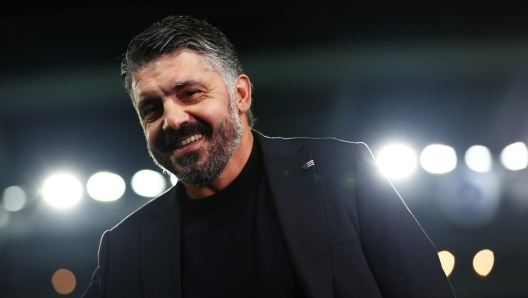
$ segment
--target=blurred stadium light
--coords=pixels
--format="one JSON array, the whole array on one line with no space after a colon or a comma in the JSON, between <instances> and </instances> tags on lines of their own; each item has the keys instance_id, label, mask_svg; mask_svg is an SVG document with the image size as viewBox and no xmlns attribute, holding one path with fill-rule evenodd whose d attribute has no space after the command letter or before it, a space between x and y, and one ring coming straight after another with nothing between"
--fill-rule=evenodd
<instances>
[{"instance_id":1,"label":"blurred stadium light","mask_svg":"<svg viewBox=\"0 0 528 298\"><path fill-rule=\"evenodd\" d=\"M27 201L27 197L26 193L22 187L18 186L10 186L5 189L3 193L3 204L6 211L15 212L21 210L26 205Z\"/></svg>"},{"instance_id":2,"label":"blurred stadium light","mask_svg":"<svg viewBox=\"0 0 528 298\"><path fill-rule=\"evenodd\" d=\"M396 179L400 179L408 177L416 168L416 155L412 149L405 145L401 144L392 144L386 146L381 149L378 155L377 160L378 164L385 175L390 178Z\"/></svg>"},{"instance_id":3,"label":"blurred stadium light","mask_svg":"<svg viewBox=\"0 0 528 298\"><path fill-rule=\"evenodd\" d=\"M76 286L76 279L74 274L70 270L66 269L58 269L53 275L51 281L54 288L59 294L65 295L69 294L73 292Z\"/></svg>"},{"instance_id":4,"label":"blurred stadium light","mask_svg":"<svg viewBox=\"0 0 528 298\"><path fill-rule=\"evenodd\" d=\"M471 170L484 173L490 171L492 164L492 157L490 151L487 147L479 145L474 145L467 150L465 156L465 160L466 164Z\"/></svg>"},{"instance_id":5,"label":"blurred stadium light","mask_svg":"<svg viewBox=\"0 0 528 298\"><path fill-rule=\"evenodd\" d=\"M487 249L485 249L480 251L474 256L473 261L473 267L476 273L479 275L484 277L488 275L492 269L494 264L494 254L491 250Z\"/></svg>"},{"instance_id":6,"label":"blurred stadium light","mask_svg":"<svg viewBox=\"0 0 528 298\"><path fill-rule=\"evenodd\" d=\"M55 207L62 208L67 208L71 207L79 202L81 198L83 193L83 189L82 185L77 178L70 174L62 173L50 176L44 183L42 190L42 194L45 201L51 205Z\"/></svg>"},{"instance_id":7,"label":"blurred stadium light","mask_svg":"<svg viewBox=\"0 0 528 298\"><path fill-rule=\"evenodd\" d=\"M117 200L122 197L125 191L126 187L125 182L122 177L116 174L107 172L98 172L90 177L87 183L87 191L90 196L94 199L100 201L113 201Z\"/></svg>"},{"instance_id":8,"label":"blurred stadium light","mask_svg":"<svg viewBox=\"0 0 528 298\"><path fill-rule=\"evenodd\" d=\"M437 252L443 269L447 277L448 276L449 277L453 270L455 265L455 258L453 254L451 252L445 250L443 251Z\"/></svg>"},{"instance_id":9,"label":"blurred stadium light","mask_svg":"<svg viewBox=\"0 0 528 298\"><path fill-rule=\"evenodd\" d=\"M528 150L526 146L523 142L516 142L505 147L501 153L500 158L502 163L505 168L512 171L516 171L521 170L526 168L528 164Z\"/></svg>"},{"instance_id":10,"label":"blurred stadium light","mask_svg":"<svg viewBox=\"0 0 528 298\"><path fill-rule=\"evenodd\" d=\"M131 184L132 188L138 195L151 198L159 195L166 190L166 181L165 177L161 174L157 172L150 170L140 170L132 176Z\"/></svg>"},{"instance_id":11,"label":"blurred stadium light","mask_svg":"<svg viewBox=\"0 0 528 298\"><path fill-rule=\"evenodd\" d=\"M172 185L176 185L178 181L178 179L174 174L170 174L170 180L172 184Z\"/></svg>"},{"instance_id":12,"label":"blurred stadium light","mask_svg":"<svg viewBox=\"0 0 528 298\"><path fill-rule=\"evenodd\" d=\"M452 147L444 145L438 144L434 144L426 147L422 152L420 156L420 162L423 168L428 172L435 174L442 174L447 173L455 169L457 164L457 156L455 151Z\"/></svg>"}]
</instances>

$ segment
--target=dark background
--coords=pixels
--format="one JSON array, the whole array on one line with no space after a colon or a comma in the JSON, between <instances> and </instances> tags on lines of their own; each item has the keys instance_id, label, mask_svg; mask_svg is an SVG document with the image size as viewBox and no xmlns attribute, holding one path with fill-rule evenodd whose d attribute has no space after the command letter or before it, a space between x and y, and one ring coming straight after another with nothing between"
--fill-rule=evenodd
<instances>
[{"instance_id":1,"label":"dark background","mask_svg":"<svg viewBox=\"0 0 528 298\"><path fill-rule=\"evenodd\" d=\"M455 148L459 161L457 170L445 175L432 175L419 168L408 180L394 181L395 186L439 250L449 250L456 256L456 264L450 280L458 297L527 297L528 258L527 254L528 208L527 170L512 172L505 170L497 160L501 150L510 143L528 140L528 4L524 2L467 1L463 3L446 1L396 2L363 1L353 2L305 1L301 3L188 1L175 1L164 3L77 4L43 1L38 3L24 2L0 6L0 189L13 185L26 185L37 192L46 176L58 170L72 170L84 183L93 173L104 170L119 173L128 183L135 172L145 168L157 170L148 157L141 128L119 78L120 59L130 39L152 23L172 14L188 14L208 21L222 30L237 47L241 61L254 86L253 112L258 119L255 128L266 135L289 137L293 136L334 137L368 143L375 154L385 144L392 141L406 142L418 152L430 143L444 143ZM97 264L96 254L101 234L148 200L133 193L128 185L125 196L115 203L97 202L84 195L80 204L65 212L47 206L37 194L27 208L11 214L9 223L0 229L0 297L58 297L51 284L51 276L58 268L67 268L75 274L78 285L70 297L81 297ZM462 160L466 149L475 144L486 145L492 152L496 161L491 175L499 180L501 190L493 216L484 221L453 220L442 201L467 199L457 188L473 177ZM478 277L471 265L474 254L485 247L495 252L495 266L487 278ZM484 181L477 191L486 192Z\"/></svg>"}]
</instances>

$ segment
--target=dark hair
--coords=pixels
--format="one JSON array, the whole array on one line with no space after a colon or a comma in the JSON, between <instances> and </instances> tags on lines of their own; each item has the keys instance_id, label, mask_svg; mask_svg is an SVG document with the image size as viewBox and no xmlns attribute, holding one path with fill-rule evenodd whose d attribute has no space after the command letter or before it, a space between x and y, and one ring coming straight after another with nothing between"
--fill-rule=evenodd
<instances>
[{"instance_id":1,"label":"dark hair","mask_svg":"<svg viewBox=\"0 0 528 298\"><path fill-rule=\"evenodd\" d=\"M121 76L126 90L136 106L132 91L132 74L147 64L165 55L185 49L189 49L205 55L207 65L218 71L222 76L229 93L233 98L234 84L237 78L242 72L242 68L233 45L221 31L207 22L198 20L188 16L169 16L157 23L153 24L147 29L132 39L123 58L121 65ZM252 113L249 108L245 115L251 128L255 122Z\"/></svg>"}]
</instances>

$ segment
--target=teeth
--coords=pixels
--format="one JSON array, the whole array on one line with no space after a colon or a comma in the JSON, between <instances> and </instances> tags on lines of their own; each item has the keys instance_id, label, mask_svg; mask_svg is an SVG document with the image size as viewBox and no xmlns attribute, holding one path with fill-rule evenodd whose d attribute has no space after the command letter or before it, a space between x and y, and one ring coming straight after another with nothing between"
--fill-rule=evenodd
<instances>
[{"instance_id":1,"label":"teeth","mask_svg":"<svg viewBox=\"0 0 528 298\"><path fill-rule=\"evenodd\" d=\"M200 134L196 134L198 135L194 135L180 142L179 144L180 148L182 146L184 146L194 141L198 140L202 138L202 135Z\"/></svg>"}]
</instances>

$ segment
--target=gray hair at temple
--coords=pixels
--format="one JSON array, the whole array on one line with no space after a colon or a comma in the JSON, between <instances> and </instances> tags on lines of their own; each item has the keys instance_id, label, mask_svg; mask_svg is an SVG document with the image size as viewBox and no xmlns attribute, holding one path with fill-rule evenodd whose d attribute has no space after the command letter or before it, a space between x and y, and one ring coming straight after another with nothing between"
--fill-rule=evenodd
<instances>
[{"instance_id":1,"label":"gray hair at temple","mask_svg":"<svg viewBox=\"0 0 528 298\"><path fill-rule=\"evenodd\" d=\"M185 49L193 50L205 56L207 65L221 74L231 97L233 99L234 85L239 75L243 73L241 65L233 45L221 31L207 22L198 20L188 16L169 16L157 23L153 24L147 29L132 39L123 58L121 65L121 76L126 90L132 99L135 107L136 105L132 91L132 75L149 63L163 56ZM251 128L254 123L254 118L249 108L245 115Z\"/></svg>"}]
</instances>

